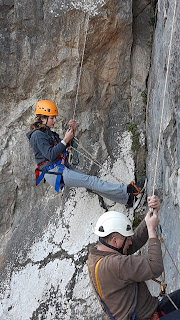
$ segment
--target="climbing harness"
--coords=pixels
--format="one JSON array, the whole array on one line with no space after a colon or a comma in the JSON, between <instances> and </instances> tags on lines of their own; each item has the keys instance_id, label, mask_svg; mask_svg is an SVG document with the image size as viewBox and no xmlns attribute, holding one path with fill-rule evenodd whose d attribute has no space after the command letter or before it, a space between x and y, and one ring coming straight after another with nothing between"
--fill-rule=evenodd
<instances>
[{"instance_id":1,"label":"climbing harness","mask_svg":"<svg viewBox=\"0 0 180 320\"><path fill-rule=\"evenodd\" d=\"M36 185L37 185L41 182L44 177L44 175L48 173L49 174L57 175L55 187L56 192L59 192L62 175L65 166L68 167L69 167L67 162L66 160L67 154L68 152L66 151L62 154L61 154L59 159L54 163L53 163L50 161L46 161L42 163L39 164L35 170L36 180ZM54 168L58 166L58 171L56 172L49 171ZM63 187L63 182L62 185L61 190ZM41 174L38 173L41 172Z\"/></svg>"},{"instance_id":2,"label":"climbing harness","mask_svg":"<svg viewBox=\"0 0 180 320\"><path fill-rule=\"evenodd\" d=\"M100 262L102 261L103 257L97 261L97 262L95 266L95 277L97 289L96 289L95 285L93 281L92 275L88 263L88 268L89 276L92 287L96 294L103 310L105 314L107 319L115 320L105 303L103 302L99 284L97 274L98 267ZM135 320L136 314L136 306L135 309L132 315L130 320ZM136 305L137 307L137 303L136 301ZM137 295L138 297L138 294Z\"/></svg>"},{"instance_id":3,"label":"climbing harness","mask_svg":"<svg viewBox=\"0 0 180 320\"><path fill-rule=\"evenodd\" d=\"M98 299L105 314L107 319L115 320L109 310L105 304L102 299L100 290L99 285L97 278L97 269L100 262L103 258L104 257L100 258L96 264L95 269L95 275L97 290L93 281L92 275L88 264L88 269L90 281L93 289L96 294Z\"/></svg>"},{"instance_id":4,"label":"climbing harness","mask_svg":"<svg viewBox=\"0 0 180 320\"><path fill-rule=\"evenodd\" d=\"M156 279L152 279L152 280L160 285L161 289L160 294L158 295L162 296L166 294L166 290L167 284L166 284L162 281L160 281Z\"/></svg>"}]
</instances>

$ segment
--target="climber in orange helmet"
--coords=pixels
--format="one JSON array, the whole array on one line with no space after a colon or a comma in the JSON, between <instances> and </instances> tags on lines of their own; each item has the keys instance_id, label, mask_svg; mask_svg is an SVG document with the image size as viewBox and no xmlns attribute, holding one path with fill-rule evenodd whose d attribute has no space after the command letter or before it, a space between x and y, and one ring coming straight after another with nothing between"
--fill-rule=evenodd
<instances>
[{"instance_id":1,"label":"climber in orange helmet","mask_svg":"<svg viewBox=\"0 0 180 320\"><path fill-rule=\"evenodd\" d=\"M67 159L67 148L70 143L74 143L73 139L76 131L76 120L69 120L69 127L62 140L57 133L51 130L54 126L56 122L56 117L58 114L58 110L55 104L48 100L42 100L37 102L35 110L36 120L30 127L31 130L27 133L27 136L34 153L37 166L36 171L37 185L44 178L49 184L54 186L57 193L65 184L69 187L84 187L93 191L106 198L119 203L124 204L128 207L136 207L140 200L136 198L137 194L141 197L145 188L147 180L146 178L142 178L136 185L132 182L128 185L122 184L115 184L103 181L95 176L87 175L77 170L75 170L69 167Z\"/></svg>"}]
</instances>

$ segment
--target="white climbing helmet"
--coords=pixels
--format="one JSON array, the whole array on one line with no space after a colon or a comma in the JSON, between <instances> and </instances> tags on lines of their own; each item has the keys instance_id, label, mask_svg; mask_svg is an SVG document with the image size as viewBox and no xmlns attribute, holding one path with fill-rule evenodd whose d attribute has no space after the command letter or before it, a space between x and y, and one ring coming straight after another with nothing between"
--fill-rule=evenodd
<instances>
[{"instance_id":1,"label":"white climbing helmet","mask_svg":"<svg viewBox=\"0 0 180 320\"><path fill-rule=\"evenodd\" d=\"M132 224L128 218L122 213L114 211L108 211L101 215L96 224L95 231L94 231L96 235L97 235L100 237L105 237L110 234L114 232L117 232L126 237L131 236L134 234L132 227Z\"/></svg>"}]
</instances>

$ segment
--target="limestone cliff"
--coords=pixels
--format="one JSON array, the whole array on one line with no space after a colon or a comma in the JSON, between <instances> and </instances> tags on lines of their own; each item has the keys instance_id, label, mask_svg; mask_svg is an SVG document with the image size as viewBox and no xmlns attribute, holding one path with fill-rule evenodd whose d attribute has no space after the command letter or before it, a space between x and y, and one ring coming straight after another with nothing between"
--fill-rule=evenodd
<instances>
[{"instance_id":1,"label":"limestone cliff","mask_svg":"<svg viewBox=\"0 0 180 320\"><path fill-rule=\"evenodd\" d=\"M1 158L0 163L1 193L0 231L1 235L0 249L1 289L0 320L71 319L105 319L89 283L86 261L89 247L97 240L93 232L96 220L107 208L121 211L132 217L132 212L128 212L122 205L116 204L86 190L65 188L62 197L46 184L35 186L35 161L26 136L30 124L33 120L35 104L39 99L49 99L56 103L61 113L56 128L61 137L66 129L68 121L74 114L78 124L77 137L80 144L103 165L97 167L94 162L83 155L83 150L79 149L80 169L87 173L96 175L108 181L127 183L145 172L147 165L147 175L149 179L148 194L152 192L161 110L167 66L168 50L173 17L174 1L122 0L68 0L64 1L32 0L0 0L1 50L1 76L0 85L1 107ZM179 191L180 187L179 112L179 24L180 8L178 2L176 11L161 141L156 188L162 201L161 222L167 244L178 267L179 261L179 208L180 204ZM166 255L165 264L168 272L166 276L169 290L178 288L180 281L170 259ZM86 42L84 59L76 109L75 104L80 65L85 38ZM145 208L141 208L141 215L145 214ZM88 26L87 39L86 32L87 21Z\"/></svg>"},{"instance_id":2,"label":"limestone cliff","mask_svg":"<svg viewBox=\"0 0 180 320\"><path fill-rule=\"evenodd\" d=\"M179 128L180 124L179 119L180 112L179 105L179 96L180 72L179 67L180 63L179 50L180 46L179 35L180 30L179 21L179 15L180 9L179 2L175 1L158 1L156 9L156 27L152 55L152 65L149 78L148 85L147 118L146 126L147 140L147 173L149 180L149 193L151 193L154 183L157 192L162 202L162 208L160 212L160 221L163 233L162 234L169 251L176 264L179 271L179 254L180 250L179 231L179 222L180 192L180 148L179 144L180 138L180 133ZM168 284L168 291L179 288L180 281L178 273L171 260L170 256L166 253L164 260L166 275L166 280ZM157 161L157 179L154 181L156 163ZM158 141L160 146L158 155Z\"/></svg>"}]
</instances>

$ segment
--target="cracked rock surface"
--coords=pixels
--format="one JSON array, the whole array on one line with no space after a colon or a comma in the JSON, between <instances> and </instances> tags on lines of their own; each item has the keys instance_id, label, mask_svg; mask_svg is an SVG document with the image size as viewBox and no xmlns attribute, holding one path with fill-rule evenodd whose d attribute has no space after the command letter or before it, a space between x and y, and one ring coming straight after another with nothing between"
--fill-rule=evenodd
<instances>
[{"instance_id":1,"label":"cracked rock surface","mask_svg":"<svg viewBox=\"0 0 180 320\"><path fill-rule=\"evenodd\" d=\"M1 104L0 195L1 199L0 208L0 320L34 320L43 319L52 320L105 319L89 283L87 261L89 247L98 240L93 232L96 221L101 214L109 209L124 212L132 219L132 212L127 210L123 205L113 203L85 189L65 188L63 195L57 193L45 183L35 187L35 161L26 137L29 126L34 118L33 114L36 102L41 99L49 99L56 103L61 114L56 124L56 130L62 138L69 120L73 117L81 57L84 43L87 17L89 21L84 59L75 118L78 124L77 135L79 142L102 166L96 166L93 161L79 153L80 163L78 169L114 183L121 181L126 184L145 173L147 166L148 184L148 194L151 193L160 119L160 106L162 99L170 31L172 21L173 3L160 1L136 0L132 1L114 0L61 1L35 0L0 0L0 29L1 67L0 88ZM163 203L161 217L167 243L173 252L176 263L179 264L179 220L180 192L179 167L180 161L179 140L179 96L178 92L179 78L179 14L180 9L178 4L172 50L172 60L169 77L161 146L157 184L157 191ZM166 265L170 272L166 279L173 279L168 290L175 289L179 282L178 278L167 257ZM152 39L152 25L149 21L155 11L154 43ZM139 214L144 215L146 208L142 208ZM147 98L147 109L143 97ZM157 289L151 286L152 291ZM176 245L177 251L173 250Z\"/></svg>"}]
</instances>

